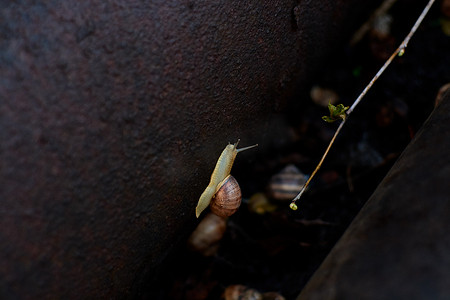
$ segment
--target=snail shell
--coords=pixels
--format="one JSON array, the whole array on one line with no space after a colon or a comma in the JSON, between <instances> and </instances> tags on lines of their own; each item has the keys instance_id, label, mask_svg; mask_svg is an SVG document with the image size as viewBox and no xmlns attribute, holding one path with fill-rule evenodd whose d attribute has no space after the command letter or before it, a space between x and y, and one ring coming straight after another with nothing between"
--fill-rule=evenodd
<instances>
[{"instance_id":1,"label":"snail shell","mask_svg":"<svg viewBox=\"0 0 450 300\"><path fill-rule=\"evenodd\" d=\"M234 284L227 287L222 295L222 299L229 300L287 300L283 296L276 292L268 292L262 293L257 290L248 287L243 285L238 284Z\"/></svg>"},{"instance_id":2,"label":"snail shell","mask_svg":"<svg viewBox=\"0 0 450 300\"><path fill-rule=\"evenodd\" d=\"M217 215L222 217L226 217L230 216L236 212L240 206L242 197L241 190L237 181L233 176L229 175L218 185L217 190L210 204L210 208L213 213Z\"/></svg>"},{"instance_id":3,"label":"snail shell","mask_svg":"<svg viewBox=\"0 0 450 300\"><path fill-rule=\"evenodd\" d=\"M285 201L292 200L298 193L306 182L309 177L305 175L294 165L290 164L283 169L277 174L274 175L270 180L268 190L270 197L276 200Z\"/></svg>"},{"instance_id":4,"label":"snail shell","mask_svg":"<svg viewBox=\"0 0 450 300\"><path fill-rule=\"evenodd\" d=\"M237 285L232 285L227 287L224 292L222 298L226 300L261 300L263 299L262 294L257 291L257 290L249 288L243 285L235 284Z\"/></svg>"},{"instance_id":5,"label":"snail shell","mask_svg":"<svg viewBox=\"0 0 450 300\"><path fill-rule=\"evenodd\" d=\"M223 218L211 213L210 213L205 216L192 233L188 240L188 247L192 250L201 254L204 256L211 256L215 254L219 248L220 242L226 230L226 219Z\"/></svg>"}]
</instances>

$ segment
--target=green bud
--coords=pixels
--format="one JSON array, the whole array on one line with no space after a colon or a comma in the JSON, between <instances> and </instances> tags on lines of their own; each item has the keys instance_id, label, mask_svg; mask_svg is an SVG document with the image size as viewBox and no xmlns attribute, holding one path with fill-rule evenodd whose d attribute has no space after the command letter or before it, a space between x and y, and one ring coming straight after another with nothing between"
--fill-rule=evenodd
<instances>
[{"instance_id":1,"label":"green bud","mask_svg":"<svg viewBox=\"0 0 450 300\"><path fill-rule=\"evenodd\" d=\"M345 120L346 116L347 116L345 112L345 111L349 109L349 107L344 107L343 103L336 106L335 106L329 102L328 107L330 114L330 116L323 116L322 119L327 122L330 123L334 122L340 119Z\"/></svg>"}]
</instances>

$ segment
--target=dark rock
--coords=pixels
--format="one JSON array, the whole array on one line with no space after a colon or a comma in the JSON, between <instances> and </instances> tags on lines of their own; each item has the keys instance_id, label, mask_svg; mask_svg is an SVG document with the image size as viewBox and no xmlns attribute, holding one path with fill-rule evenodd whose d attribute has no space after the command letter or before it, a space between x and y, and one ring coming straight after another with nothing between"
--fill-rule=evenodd
<instances>
[{"instance_id":1,"label":"dark rock","mask_svg":"<svg viewBox=\"0 0 450 300\"><path fill-rule=\"evenodd\" d=\"M345 35L346 30L369 9L368 5L359 1L288 1L217 1L198 4L192 1L24 1L0 2L0 243L0 299L89 298L126 298L138 294L145 282L155 274L161 261L170 250L187 237L195 222L194 209L199 195L206 185L218 155L227 143L242 138L242 146L260 142L267 129L270 113L283 106L284 99L315 70L321 65L321 61Z\"/></svg>"},{"instance_id":2,"label":"dark rock","mask_svg":"<svg viewBox=\"0 0 450 300\"><path fill-rule=\"evenodd\" d=\"M450 130L450 92L447 92L441 104L437 107L419 132L398 160L320 267L313 276L297 299L387 299L450 299L450 294L450 203L449 199L450 191L449 179L450 175L450 140L448 134Z\"/></svg>"}]
</instances>

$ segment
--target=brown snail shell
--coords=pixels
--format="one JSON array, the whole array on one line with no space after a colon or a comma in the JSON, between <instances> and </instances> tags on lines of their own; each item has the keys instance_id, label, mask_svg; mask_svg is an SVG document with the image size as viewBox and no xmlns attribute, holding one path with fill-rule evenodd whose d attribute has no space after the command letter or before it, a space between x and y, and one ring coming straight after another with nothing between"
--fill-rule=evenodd
<instances>
[{"instance_id":1,"label":"brown snail shell","mask_svg":"<svg viewBox=\"0 0 450 300\"><path fill-rule=\"evenodd\" d=\"M305 175L294 165L290 164L280 171L279 173L274 175L270 180L268 188L268 192L271 198L282 201L289 201L293 199L298 193L306 182L309 177Z\"/></svg>"},{"instance_id":2,"label":"brown snail shell","mask_svg":"<svg viewBox=\"0 0 450 300\"><path fill-rule=\"evenodd\" d=\"M234 284L227 287L222 295L222 299L227 300L287 300L283 296L276 292L268 292L262 293L257 290L248 287L243 285L238 284Z\"/></svg>"},{"instance_id":3,"label":"brown snail shell","mask_svg":"<svg viewBox=\"0 0 450 300\"><path fill-rule=\"evenodd\" d=\"M249 288L243 285L235 284L237 285L232 285L227 287L224 292L222 298L226 300L261 300L263 299L262 294L257 291L257 290Z\"/></svg>"},{"instance_id":4,"label":"brown snail shell","mask_svg":"<svg viewBox=\"0 0 450 300\"><path fill-rule=\"evenodd\" d=\"M240 206L242 197L241 190L237 181L233 176L229 175L219 184L215 194L210 204L210 208L213 213L217 215L222 217L226 217L230 216L236 212Z\"/></svg>"},{"instance_id":5,"label":"brown snail shell","mask_svg":"<svg viewBox=\"0 0 450 300\"><path fill-rule=\"evenodd\" d=\"M188 240L188 247L192 250L201 254L205 256L209 256L214 255L217 251L219 247L220 242L226 230L226 219L223 218L211 213L207 214L192 233Z\"/></svg>"}]
</instances>

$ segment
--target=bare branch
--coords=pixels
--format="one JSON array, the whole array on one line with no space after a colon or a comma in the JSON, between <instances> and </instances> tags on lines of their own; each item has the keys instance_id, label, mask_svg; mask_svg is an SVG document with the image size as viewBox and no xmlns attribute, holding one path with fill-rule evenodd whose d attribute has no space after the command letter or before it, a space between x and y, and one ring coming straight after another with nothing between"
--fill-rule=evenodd
<instances>
[{"instance_id":1,"label":"bare branch","mask_svg":"<svg viewBox=\"0 0 450 300\"><path fill-rule=\"evenodd\" d=\"M435 1L436 0L430 0L416 21L414 25L411 29L409 33L400 45L388 59L385 63L380 69L347 111L347 117L351 114L355 108L361 101L368 91L373 85L390 64L397 55L402 56L411 38L414 34ZM296 210L298 206L294 203L300 199L310 182L322 165L322 164L335 140L342 128L348 118L343 118L339 126L329 144L319 163L299 193L292 201L290 205L291 209Z\"/></svg>"}]
</instances>

